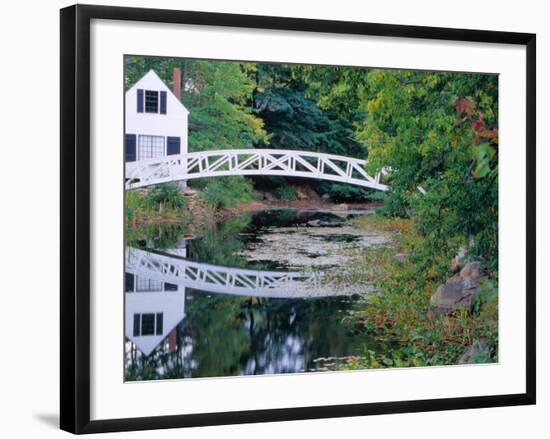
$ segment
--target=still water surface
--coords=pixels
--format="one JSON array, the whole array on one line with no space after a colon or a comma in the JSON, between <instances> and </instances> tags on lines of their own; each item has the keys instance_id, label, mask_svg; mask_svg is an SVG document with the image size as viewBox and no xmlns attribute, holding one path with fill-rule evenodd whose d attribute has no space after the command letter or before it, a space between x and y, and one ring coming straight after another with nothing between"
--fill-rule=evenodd
<instances>
[{"instance_id":1,"label":"still water surface","mask_svg":"<svg viewBox=\"0 0 550 439\"><path fill-rule=\"evenodd\" d=\"M389 238L381 234L361 232L354 227L353 218L370 212L349 212L337 214L331 212L278 209L244 214L207 228L193 235L182 225L155 226L146 231L127 233L127 255L147 255L130 270L127 265L125 303L125 336L126 380L136 380L286 373L322 370L329 370L349 356L360 356L374 345L354 324L352 316L365 306L369 285L350 285L337 290L286 280L283 287L259 289L250 282L250 273L257 273L266 282L273 278L271 272L321 275L333 271L345 271L350 260L367 251L369 246L383 244ZM199 273L193 282L179 282L174 266L191 270L207 266L210 274ZM238 281L224 288L225 273L230 269ZM209 286L200 290L201 282ZM158 260L164 261L163 269Z\"/></svg>"}]
</instances>

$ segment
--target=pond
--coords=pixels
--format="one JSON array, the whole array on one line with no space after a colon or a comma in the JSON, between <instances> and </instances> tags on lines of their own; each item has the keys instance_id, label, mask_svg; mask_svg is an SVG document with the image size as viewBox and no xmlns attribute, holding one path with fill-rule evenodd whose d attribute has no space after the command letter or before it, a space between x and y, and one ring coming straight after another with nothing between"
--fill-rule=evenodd
<instances>
[{"instance_id":1,"label":"pond","mask_svg":"<svg viewBox=\"0 0 550 439\"><path fill-rule=\"evenodd\" d=\"M331 370L352 357L360 357L369 349L378 348L354 323L361 308L366 306L372 287L366 283L345 280L353 258L360 258L369 247L386 243L391 238L383 233L366 232L357 228L354 221L358 216L372 214L368 211L341 211L274 209L242 214L220 223L206 226L192 236L184 225L157 225L127 232L125 311L125 376L127 381L284 373Z\"/></svg>"}]
</instances>

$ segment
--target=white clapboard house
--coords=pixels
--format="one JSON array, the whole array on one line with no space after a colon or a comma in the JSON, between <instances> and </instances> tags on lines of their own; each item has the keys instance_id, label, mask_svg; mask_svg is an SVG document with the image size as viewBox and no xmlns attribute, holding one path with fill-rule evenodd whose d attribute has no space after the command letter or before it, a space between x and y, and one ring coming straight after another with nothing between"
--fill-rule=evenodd
<instances>
[{"instance_id":1,"label":"white clapboard house","mask_svg":"<svg viewBox=\"0 0 550 439\"><path fill-rule=\"evenodd\" d=\"M186 290L184 286L172 284L158 279L153 279L137 274L127 272L125 276L125 336L132 341L143 354L147 356L162 342L185 317L185 296Z\"/></svg>"},{"instance_id":2,"label":"white clapboard house","mask_svg":"<svg viewBox=\"0 0 550 439\"><path fill-rule=\"evenodd\" d=\"M188 111L180 101L181 83L181 74L179 69L174 69L173 91L163 82L155 72L151 70L132 86L125 94L125 158L126 162L149 159L174 154L186 153L188 144L187 136L188 130Z\"/></svg>"}]
</instances>

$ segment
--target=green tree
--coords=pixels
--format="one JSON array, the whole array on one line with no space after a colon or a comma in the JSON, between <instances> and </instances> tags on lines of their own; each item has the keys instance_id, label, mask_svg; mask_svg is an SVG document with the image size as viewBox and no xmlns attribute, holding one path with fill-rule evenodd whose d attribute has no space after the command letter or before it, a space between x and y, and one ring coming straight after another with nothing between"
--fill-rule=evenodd
<instances>
[{"instance_id":1,"label":"green tree","mask_svg":"<svg viewBox=\"0 0 550 439\"><path fill-rule=\"evenodd\" d=\"M388 170L391 190L386 198L386 206L392 215L413 215L417 227L426 239L418 249L419 259L442 275L447 269L448 260L456 251L458 246L473 238L472 255L482 260L490 270L497 268L498 180L498 80L495 75L382 69L346 69L338 67L319 69L309 67L303 69L310 85L309 93L324 107L337 109L344 114L355 115L357 138L363 142L368 153L369 171ZM419 186L429 191L423 197L418 190Z\"/></svg>"},{"instance_id":2,"label":"green tree","mask_svg":"<svg viewBox=\"0 0 550 439\"><path fill-rule=\"evenodd\" d=\"M189 117L189 151L236 148L249 148L266 137L266 133L263 127L263 121L255 115L249 104L249 100L255 85L249 73L255 69L254 63L244 63L220 61L211 61L176 58L133 56L127 56L125 60L125 82L127 89L152 68L166 84L172 87L172 72L174 68L180 68L182 73L181 100L190 112Z\"/></svg>"},{"instance_id":3,"label":"green tree","mask_svg":"<svg viewBox=\"0 0 550 439\"><path fill-rule=\"evenodd\" d=\"M361 144L356 140L352 118L340 115L334 108L321 108L315 100L307 96L309 86L305 80L303 70L300 66L283 64L269 64L259 63L253 73L256 84L252 104L258 115L264 122L269 137L258 146L321 152L354 157L361 157L365 152ZM334 198L343 199L356 199L365 196L368 192L362 188L321 181L305 180L300 183L311 185L318 193L327 193ZM288 179L276 178L262 178L258 180L264 185L275 187L286 184Z\"/></svg>"}]
</instances>

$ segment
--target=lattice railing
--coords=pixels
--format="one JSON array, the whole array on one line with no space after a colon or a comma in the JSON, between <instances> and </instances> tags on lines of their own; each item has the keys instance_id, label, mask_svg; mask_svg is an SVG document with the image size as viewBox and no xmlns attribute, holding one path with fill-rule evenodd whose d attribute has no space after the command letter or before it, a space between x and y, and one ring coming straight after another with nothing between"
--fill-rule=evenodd
<instances>
[{"instance_id":1,"label":"lattice railing","mask_svg":"<svg viewBox=\"0 0 550 439\"><path fill-rule=\"evenodd\" d=\"M150 279L156 279L197 289L211 292L249 296L278 297L290 298L309 297L320 295L328 295L349 294L349 292L338 292L323 282L323 273L318 272L312 273L253 270L220 266L195 262L178 257L154 253L139 249L127 247L126 252L126 271Z\"/></svg>"},{"instance_id":2,"label":"lattice railing","mask_svg":"<svg viewBox=\"0 0 550 439\"><path fill-rule=\"evenodd\" d=\"M349 157L319 153L293 150L259 149L207 151L160 157L158 158L126 163L126 189L133 189L161 183L209 177L236 175L269 175L313 178L339 182L385 191L389 188L380 181L381 177L380 173L373 177L368 174L365 169L366 161Z\"/></svg>"}]
</instances>

